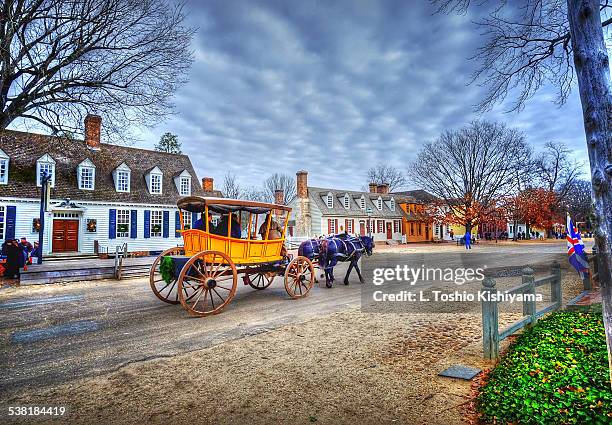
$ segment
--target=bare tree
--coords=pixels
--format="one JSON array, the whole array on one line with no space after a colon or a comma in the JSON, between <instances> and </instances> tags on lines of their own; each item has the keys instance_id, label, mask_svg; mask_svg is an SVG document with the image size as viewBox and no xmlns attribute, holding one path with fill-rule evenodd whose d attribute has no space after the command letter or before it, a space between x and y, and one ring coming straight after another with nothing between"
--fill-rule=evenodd
<instances>
[{"instance_id":1,"label":"bare tree","mask_svg":"<svg viewBox=\"0 0 612 425\"><path fill-rule=\"evenodd\" d=\"M523 135L518 131L508 128L502 124L479 121L474 121L462 129L445 131L435 141L425 144L411 165L410 172L411 181L423 189L435 195L442 200L447 211L463 224L468 232L491 211L495 209L501 200L516 189L516 167L520 166L522 162L513 160L527 152Z\"/></svg>"},{"instance_id":2,"label":"bare tree","mask_svg":"<svg viewBox=\"0 0 612 425\"><path fill-rule=\"evenodd\" d=\"M587 180L577 180L573 182L571 190L568 193L563 204L564 209L571 215L575 222L585 222L590 230L592 225L591 221L593 213L593 205L591 195L592 191L591 182Z\"/></svg>"},{"instance_id":3,"label":"bare tree","mask_svg":"<svg viewBox=\"0 0 612 425\"><path fill-rule=\"evenodd\" d=\"M189 46L193 31L185 27L182 6L170 6L166 0L45 0L29 0L23 1L5 0L0 7L0 130L5 129L17 119L38 122L55 132L80 130L83 118L89 111L101 115L106 122L102 129L111 140L126 138L126 130L130 124L155 125L165 115L172 112L171 96L179 85L185 82L193 56Z\"/></svg>"},{"instance_id":4,"label":"bare tree","mask_svg":"<svg viewBox=\"0 0 612 425\"><path fill-rule=\"evenodd\" d=\"M283 190L284 194L284 204L288 205L296 198L296 185L295 180L291 175L275 173L265 180L263 186L266 197L269 202L274 202L274 192L277 190Z\"/></svg>"},{"instance_id":5,"label":"bare tree","mask_svg":"<svg viewBox=\"0 0 612 425\"><path fill-rule=\"evenodd\" d=\"M243 199L254 201L265 202L273 202L273 197L271 197L267 191L260 187L255 186L251 186L243 189L242 194Z\"/></svg>"},{"instance_id":6,"label":"bare tree","mask_svg":"<svg viewBox=\"0 0 612 425\"><path fill-rule=\"evenodd\" d=\"M536 177L549 192L556 192L559 202L562 202L567 196L575 182L582 172L581 169L583 164L574 160L571 155L571 151L562 143L551 142L547 142L543 151L534 161Z\"/></svg>"},{"instance_id":7,"label":"bare tree","mask_svg":"<svg viewBox=\"0 0 612 425\"><path fill-rule=\"evenodd\" d=\"M510 89L517 88L519 94L511 109L519 109L546 81L555 84L558 90L558 102L565 102L575 77L578 83L591 171L592 195L595 210L594 225L598 253L598 273L602 291L603 315L607 338L610 378L612 383L612 163L610 156L612 149L612 84L610 76L610 64L603 28L612 26L612 5L609 0L524 0L521 14L514 9L514 19L504 18L502 11L515 3L499 0L496 12L482 22L487 40L475 57L482 64L475 76L476 80L488 87L489 91L479 106L482 110L504 100ZM470 5L470 0L432 0L444 11L465 11Z\"/></svg>"},{"instance_id":8,"label":"bare tree","mask_svg":"<svg viewBox=\"0 0 612 425\"><path fill-rule=\"evenodd\" d=\"M377 166L369 169L367 173L367 183L388 184L391 192L402 188L407 184L407 179L401 171L392 166L384 164L378 164Z\"/></svg>"},{"instance_id":9,"label":"bare tree","mask_svg":"<svg viewBox=\"0 0 612 425\"><path fill-rule=\"evenodd\" d=\"M236 176L230 172L227 172L224 178L222 187L222 191L223 195L227 198L235 199L239 199L244 195L242 188L236 180Z\"/></svg>"}]
</instances>

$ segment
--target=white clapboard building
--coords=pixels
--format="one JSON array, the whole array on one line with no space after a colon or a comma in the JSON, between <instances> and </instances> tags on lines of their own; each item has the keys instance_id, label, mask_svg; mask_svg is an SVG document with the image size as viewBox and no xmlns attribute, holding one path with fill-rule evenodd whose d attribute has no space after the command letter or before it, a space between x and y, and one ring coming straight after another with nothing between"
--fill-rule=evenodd
<instances>
[{"instance_id":1,"label":"white clapboard building","mask_svg":"<svg viewBox=\"0 0 612 425\"><path fill-rule=\"evenodd\" d=\"M220 196L219 192L213 190L213 180L205 177L201 186L188 156L102 143L100 141L101 118L94 115L88 115L85 120L85 140L80 140L7 130L0 132L0 239L25 237L32 242L39 239L41 176L46 171L51 177L51 196L48 211L45 216L43 253L99 253L114 252L116 247L126 243L130 252L157 252L181 243L179 232L180 222L176 202L180 197L189 195ZM196 218L187 212L184 216L186 225L190 225Z\"/></svg>"},{"instance_id":2,"label":"white clapboard building","mask_svg":"<svg viewBox=\"0 0 612 425\"><path fill-rule=\"evenodd\" d=\"M291 220L289 230L290 236L298 238L311 237L316 237L346 232L350 234L372 235L375 242L402 241L402 219L405 213L399 206L395 195L389 193L387 185L370 184L370 192L344 190L309 186L307 180L308 172L303 170L297 172L296 185L296 198L291 203L293 220Z\"/></svg>"}]
</instances>

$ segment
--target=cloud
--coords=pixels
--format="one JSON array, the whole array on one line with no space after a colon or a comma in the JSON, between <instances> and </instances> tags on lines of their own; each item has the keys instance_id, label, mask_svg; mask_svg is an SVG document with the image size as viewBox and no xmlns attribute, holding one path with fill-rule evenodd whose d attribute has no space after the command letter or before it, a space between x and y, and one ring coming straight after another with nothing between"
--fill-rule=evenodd
<instances>
[{"instance_id":1,"label":"cloud","mask_svg":"<svg viewBox=\"0 0 612 425\"><path fill-rule=\"evenodd\" d=\"M187 5L190 23L199 28L194 43L196 58L186 85L176 95L178 114L144 135L143 145L152 146L161 134L168 131L178 134L200 177L213 175L219 183L228 170L236 174L243 186L257 185L274 171L294 175L298 169L307 169L312 185L357 189L364 185L367 168L381 161L405 170L422 143L434 137L447 128L459 127L478 117L471 111L482 95L481 89L468 83L475 64L466 60L483 41L472 23L474 16L434 15L428 2L373 1L267 1L228 0L221 2L192 2ZM546 88L519 114L503 114L501 106L483 117L503 121L524 131L530 143L538 147L549 140L562 141L575 149L580 157L587 158L579 100L575 94L562 109L552 105L554 88Z\"/></svg>"}]
</instances>

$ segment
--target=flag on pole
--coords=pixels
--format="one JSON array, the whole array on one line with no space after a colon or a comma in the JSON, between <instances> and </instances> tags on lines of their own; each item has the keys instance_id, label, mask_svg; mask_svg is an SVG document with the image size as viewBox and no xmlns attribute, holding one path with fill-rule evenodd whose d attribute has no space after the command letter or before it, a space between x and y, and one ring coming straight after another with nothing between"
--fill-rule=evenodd
<instances>
[{"instance_id":1,"label":"flag on pole","mask_svg":"<svg viewBox=\"0 0 612 425\"><path fill-rule=\"evenodd\" d=\"M567 236L566 234L568 252L567 250L569 263L579 272L585 272L589 270L589 264L584 251L584 244L581 238L580 233L574 224L569 214L567 216Z\"/></svg>"}]
</instances>

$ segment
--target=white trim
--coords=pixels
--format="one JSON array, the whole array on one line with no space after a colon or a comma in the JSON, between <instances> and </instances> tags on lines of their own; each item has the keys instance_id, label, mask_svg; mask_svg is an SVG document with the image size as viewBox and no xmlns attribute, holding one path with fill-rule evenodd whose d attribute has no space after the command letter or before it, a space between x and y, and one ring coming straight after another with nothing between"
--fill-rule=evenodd
<instances>
[{"instance_id":1,"label":"white trim","mask_svg":"<svg viewBox=\"0 0 612 425\"><path fill-rule=\"evenodd\" d=\"M327 196L326 194L325 205L326 203L327 208L332 209L333 207L334 201L332 192L328 192Z\"/></svg>"},{"instance_id":2,"label":"white trim","mask_svg":"<svg viewBox=\"0 0 612 425\"><path fill-rule=\"evenodd\" d=\"M55 178L56 174L55 167L56 162L49 154L45 154L39 158L36 162L36 184L38 188L42 186L40 178L41 176L41 165L50 166L51 181L50 181L51 187L55 187Z\"/></svg>"},{"instance_id":3,"label":"white trim","mask_svg":"<svg viewBox=\"0 0 612 425\"><path fill-rule=\"evenodd\" d=\"M10 160L9 158L5 158L0 156L0 184L4 185L8 184L9 170L10 164ZM2 173L2 169L4 170Z\"/></svg>"},{"instance_id":4,"label":"white trim","mask_svg":"<svg viewBox=\"0 0 612 425\"><path fill-rule=\"evenodd\" d=\"M174 178L174 182L177 190L180 195L183 196L187 196L191 195L192 185L191 187L192 182L192 178L190 174L187 170L183 170L179 175ZM181 189L181 188L183 180L187 180L187 191L185 194Z\"/></svg>"},{"instance_id":5,"label":"white trim","mask_svg":"<svg viewBox=\"0 0 612 425\"><path fill-rule=\"evenodd\" d=\"M86 190L91 191L95 190L95 182L96 168L92 161L87 158L77 166L77 180L78 186L80 190ZM91 171L91 187L83 187L83 182L82 177L83 171L87 171L85 170Z\"/></svg>"},{"instance_id":6,"label":"white trim","mask_svg":"<svg viewBox=\"0 0 612 425\"><path fill-rule=\"evenodd\" d=\"M112 173L116 192L129 193L131 188L131 169L127 166L125 162L124 162L114 169ZM127 190L119 189L119 174L127 173Z\"/></svg>"},{"instance_id":7,"label":"white trim","mask_svg":"<svg viewBox=\"0 0 612 425\"><path fill-rule=\"evenodd\" d=\"M163 194L163 174L159 168L159 167L155 166L152 170L147 173L145 177L147 183L149 194L159 195ZM154 182L154 178L159 178L159 191L153 189Z\"/></svg>"},{"instance_id":8,"label":"white trim","mask_svg":"<svg viewBox=\"0 0 612 425\"><path fill-rule=\"evenodd\" d=\"M343 198L343 205L346 210L350 209L350 197L348 193L345 193L344 197Z\"/></svg>"}]
</instances>

